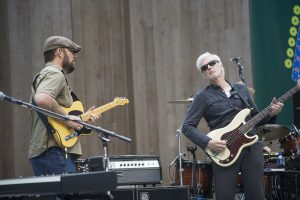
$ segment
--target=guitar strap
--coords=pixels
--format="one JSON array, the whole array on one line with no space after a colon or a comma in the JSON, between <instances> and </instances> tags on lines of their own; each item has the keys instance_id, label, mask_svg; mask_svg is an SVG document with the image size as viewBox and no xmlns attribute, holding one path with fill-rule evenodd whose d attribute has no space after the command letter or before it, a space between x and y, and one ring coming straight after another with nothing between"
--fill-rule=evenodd
<instances>
[{"instance_id":1,"label":"guitar strap","mask_svg":"<svg viewBox=\"0 0 300 200\"><path fill-rule=\"evenodd\" d=\"M55 131L48 121L47 117L41 113L36 111L35 111L38 115L42 122L46 128L49 135L53 135L55 132ZM33 93L35 93L35 86L37 78L42 74L37 74L34 79L33 81L32 88ZM74 103L74 101L79 101L79 99L73 91L69 88L71 92L71 95ZM38 106L37 105L32 95L32 103L34 106ZM68 81L67 81L66 77L65 77L67 85L68 85ZM61 72L64 74L62 70Z\"/></svg>"},{"instance_id":2,"label":"guitar strap","mask_svg":"<svg viewBox=\"0 0 300 200\"><path fill-rule=\"evenodd\" d=\"M51 125L49 123L46 117L46 116L39 112L35 111L38 115L42 122L46 128L49 135L53 135L55 131ZM36 102L34 100L32 96L32 104L35 106L37 106Z\"/></svg>"},{"instance_id":3,"label":"guitar strap","mask_svg":"<svg viewBox=\"0 0 300 200\"><path fill-rule=\"evenodd\" d=\"M233 85L234 90L236 91L245 104L246 104L249 109L251 109L251 107L247 100L245 98L245 93L244 95L240 89L239 83L237 83Z\"/></svg>"},{"instance_id":4,"label":"guitar strap","mask_svg":"<svg viewBox=\"0 0 300 200\"><path fill-rule=\"evenodd\" d=\"M43 114L37 111L35 111L39 117L46 128L48 133L48 135L52 135L56 132L55 131L51 125L49 123L47 119L46 115ZM38 76L40 76L40 74L37 74L34 79L32 86L32 91L34 95L35 92L35 84ZM33 97L33 96L31 97L32 103L35 106L37 106L37 105Z\"/></svg>"},{"instance_id":5,"label":"guitar strap","mask_svg":"<svg viewBox=\"0 0 300 200\"><path fill-rule=\"evenodd\" d=\"M72 91L68 83L68 81L65 75L63 70L60 71L64 74L65 79L70 91L71 91L71 94L73 102L78 101L80 101L76 94Z\"/></svg>"}]
</instances>

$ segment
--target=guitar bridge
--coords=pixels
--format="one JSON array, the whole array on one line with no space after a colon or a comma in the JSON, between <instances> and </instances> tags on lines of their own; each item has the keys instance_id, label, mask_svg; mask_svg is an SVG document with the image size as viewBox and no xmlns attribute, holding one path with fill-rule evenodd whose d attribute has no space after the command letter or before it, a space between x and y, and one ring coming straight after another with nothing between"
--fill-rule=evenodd
<instances>
[{"instance_id":1,"label":"guitar bridge","mask_svg":"<svg viewBox=\"0 0 300 200\"><path fill-rule=\"evenodd\" d=\"M90 128L84 127L78 131L80 134L88 134L92 132L92 129Z\"/></svg>"}]
</instances>

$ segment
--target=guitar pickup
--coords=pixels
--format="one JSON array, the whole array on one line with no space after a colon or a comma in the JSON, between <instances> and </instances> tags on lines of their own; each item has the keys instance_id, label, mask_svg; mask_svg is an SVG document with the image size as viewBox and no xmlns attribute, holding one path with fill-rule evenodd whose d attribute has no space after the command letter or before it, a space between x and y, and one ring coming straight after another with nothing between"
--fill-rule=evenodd
<instances>
[{"instance_id":1,"label":"guitar pickup","mask_svg":"<svg viewBox=\"0 0 300 200\"><path fill-rule=\"evenodd\" d=\"M66 142L67 141L75 137L77 137L81 134L90 134L92 131L92 129L84 127L83 128L77 131L76 131L69 135L65 137Z\"/></svg>"},{"instance_id":2,"label":"guitar pickup","mask_svg":"<svg viewBox=\"0 0 300 200\"><path fill-rule=\"evenodd\" d=\"M73 138L78 136L79 134L77 132L73 132L73 133L65 137L66 142L67 141Z\"/></svg>"}]
</instances>

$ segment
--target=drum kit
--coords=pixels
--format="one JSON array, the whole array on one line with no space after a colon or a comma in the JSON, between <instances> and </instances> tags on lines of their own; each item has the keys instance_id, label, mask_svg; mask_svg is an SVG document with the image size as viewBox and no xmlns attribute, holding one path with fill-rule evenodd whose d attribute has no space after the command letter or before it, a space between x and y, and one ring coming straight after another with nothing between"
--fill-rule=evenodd
<instances>
[{"instance_id":1,"label":"drum kit","mask_svg":"<svg viewBox=\"0 0 300 200\"><path fill-rule=\"evenodd\" d=\"M293 199L293 195L299 196L300 194L300 133L296 126L292 124L292 128L277 124L267 124L258 128L257 129L257 134L262 142L266 145L264 149L265 185L266 199ZM179 156L177 156L177 161L175 165L175 185L189 185L192 196L196 196L205 199L213 197L213 174L211 162L194 160L194 153L193 156L193 160L188 160L182 159L182 154L180 148L180 136L177 135L179 142ZM192 102L194 98L189 98L181 100L176 100L168 101L168 103L177 104L188 104ZM240 173L237 177L237 193L243 193L241 176ZM276 151L272 151L272 147L268 147L268 144L273 144L277 145ZM287 184L295 186L283 191ZM280 163L281 154L283 159L283 163Z\"/></svg>"}]
</instances>

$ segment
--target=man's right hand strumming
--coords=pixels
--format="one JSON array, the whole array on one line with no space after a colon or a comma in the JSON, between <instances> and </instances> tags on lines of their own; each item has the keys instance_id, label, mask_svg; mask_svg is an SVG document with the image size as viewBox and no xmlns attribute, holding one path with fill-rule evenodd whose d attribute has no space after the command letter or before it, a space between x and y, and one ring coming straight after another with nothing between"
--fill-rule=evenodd
<instances>
[{"instance_id":1,"label":"man's right hand strumming","mask_svg":"<svg viewBox=\"0 0 300 200\"><path fill-rule=\"evenodd\" d=\"M226 148L226 141L224 140L210 140L208 143L207 147L212 150L216 152L221 152L225 150Z\"/></svg>"},{"instance_id":2,"label":"man's right hand strumming","mask_svg":"<svg viewBox=\"0 0 300 200\"><path fill-rule=\"evenodd\" d=\"M72 121L72 120L76 120L81 121L81 118L77 116L73 115L67 115L67 117L71 120L66 120L64 123L69 127L74 129L75 130L79 130L84 127L82 126L84 125L74 122L76 121Z\"/></svg>"}]
</instances>

